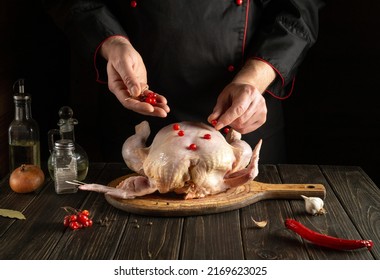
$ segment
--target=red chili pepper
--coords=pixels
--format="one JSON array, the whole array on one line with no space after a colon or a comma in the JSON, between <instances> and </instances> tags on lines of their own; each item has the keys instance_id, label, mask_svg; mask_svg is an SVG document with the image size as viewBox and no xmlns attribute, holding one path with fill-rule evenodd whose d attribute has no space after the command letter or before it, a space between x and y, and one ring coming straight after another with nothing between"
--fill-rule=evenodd
<instances>
[{"instance_id":1,"label":"red chili pepper","mask_svg":"<svg viewBox=\"0 0 380 280\"><path fill-rule=\"evenodd\" d=\"M366 247L369 251L373 245L373 240L360 240L344 239L331 236L319 233L312 230L308 228L299 222L293 219L286 219L285 226L289 229L298 234L303 238L317 245L333 249L342 250L352 250Z\"/></svg>"}]
</instances>

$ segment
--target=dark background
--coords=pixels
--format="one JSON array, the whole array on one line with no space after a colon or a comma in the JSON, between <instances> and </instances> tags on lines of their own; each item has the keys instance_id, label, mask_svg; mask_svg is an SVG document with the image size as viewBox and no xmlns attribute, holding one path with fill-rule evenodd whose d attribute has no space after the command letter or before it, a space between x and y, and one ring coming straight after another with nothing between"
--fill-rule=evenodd
<instances>
[{"instance_id":1,"label":"dark background","mask_svg":"<svg viewBox=\"0 0 380 280\"><path fill-rule=\"evenodd\" d=\"M297 76L294 92L291 97L284 101L285 110L288 153L288 162L299 164L348 165L361 166L378 186L380 186L380 153L379 142L380 121L379 82L380 42L378 29L380 25L378 14L380 10L380 1L374 0L355 1L351 0L331 1L321 12L320 34L317 43L310 51ZM91 104L96 104L98 94L104 92L107 88L95 82L93 68L81 62L79 58L69 51L70 47L62 33L33 1L19 0L0 0L0 177L8 172L7 128L13 117L12 85L15 80L22 77L26 79L26 88L33 96L32 106L33 116L39 123L41 132L41 147L42 159L46 160L49 155L47 143L47 131L52 128L57 128L58 110L62 105L70 105L74 110L74 115L79 121L76 130L76 138L88 153L91 161L101 161L102 157L98 152L99 145L96 140L96 125L98 118L92 114ZM89 99L79 97L82 91L92 94ZM69 98L69 94L75 99L75 103Z\"/></svg>"},{"instance_id":2,"label":"dark background","mask_svg":"<svg viewBox=\"0 0 380 280\"><path fill-rule=\"evenodd\" d=\"M320 35L317 43L309 53L301 68L297 77L295 91L292 97L284 102L286 110L288 151L290 163L309 163L343 165L360 165L380 187L380 107L379 94L380 32L379 34L380 18L378 14L380 10L380 1L372 1L368 0L360 1L338 1L330 2L321 13Z\"/></svg>"}]
</instances>

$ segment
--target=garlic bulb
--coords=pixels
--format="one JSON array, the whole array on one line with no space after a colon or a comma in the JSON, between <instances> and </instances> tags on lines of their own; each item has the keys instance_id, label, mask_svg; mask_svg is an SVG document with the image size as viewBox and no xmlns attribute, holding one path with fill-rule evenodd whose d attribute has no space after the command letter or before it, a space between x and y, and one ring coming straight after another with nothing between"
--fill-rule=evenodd
<instances>
[{"instance_id":1,"label":"garlic bulb","mask_svg":"<svg viewBox=\"0 0 380 280\"><path fill-rule=\"evenodd\" d=\"M305 202L305 209L307 213L314 215L321 215L326 213L325 209L323 208L324 206L324 202L321 198L317 197L309 197L302 195L301 196Z\"/></svg>"}]
</instances>

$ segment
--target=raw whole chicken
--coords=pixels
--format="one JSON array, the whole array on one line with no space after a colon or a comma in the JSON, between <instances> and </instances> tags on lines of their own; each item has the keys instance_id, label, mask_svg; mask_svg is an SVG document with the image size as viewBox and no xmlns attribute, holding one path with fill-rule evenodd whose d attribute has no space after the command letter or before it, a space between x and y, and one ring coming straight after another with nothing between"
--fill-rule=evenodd
<instances>
[{"instance_id":1,"label":"raw whole chicken","mask_svg":"<svg viewBox=\"0 0 380 280\"><path fill-rule=\"evenodd\" d=\"M135 134L128 138L123 145L122 154L124 161L131 170L135 171L139 175L129 177L121 182L116 188L95 184L86 184L79 186L80 189L105 193L115 198L129 199L156 192L163 193L174 192L178 194L183 194L185 199L198 198L220 193L232 187L240 186L253 179L258 175L258 167L259 153L262 141L260 140L252 152L250 145L241 139L241 134L231 129L225 137L213 127L203 123L191 122L182 122L164 127L156 135L150 147L144 146L150 134L150 129L148 121L144 121L135 127Z\"/></svg>"}]
</instances>

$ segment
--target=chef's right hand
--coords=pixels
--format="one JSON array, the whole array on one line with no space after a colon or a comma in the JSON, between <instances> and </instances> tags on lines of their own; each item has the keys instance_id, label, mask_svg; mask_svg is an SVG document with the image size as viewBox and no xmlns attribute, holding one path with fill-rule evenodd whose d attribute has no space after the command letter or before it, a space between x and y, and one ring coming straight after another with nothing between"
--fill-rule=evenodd
<instances>
[{"instance_id":1,"label":"chef's right hand","mask_svg":"<svg viewBox=\"0 0 380 280\"><path fill-rule=\"evenodd\" d=\"M252 85L248 84L233 82L226 86L219 96L216 104L212 113L208 118L208 122L212 123L212 120L219 120L215 126L215 129L219 130L226 126L230 126L235 130L243 134L249 133L257 129L265 123L267 114L267 109L265 99L258 89Z\"/></svg>"},{"instance_id":2,"label":"chef's right hand","mask_svg":"<svg viewBox=\"0 0 380 280\"><path fill-rule=\"evenodd\" d=\"M141 56L134 48L126 37L120 36L114 36L107 39L101 46L100 53L107 61L108 86L110 91L114 94L122 105L126 108L141 114L160 117L166 117L170 109L164 96L157 94L156 99L158 103L154 106L148 103L140 101L139 98L140 94L151 92L150 90L145 90L147 87L147 74L145 66Z\"/></svg>"},{"instance_id":3,"label":"chef's right hand","mask_svg":"<svg viewBox=\"0 0 380 280\"><path fill-rule=\"evenodd\" d=\"M250 59L245 64L243 68L239 71L230 84L225 87L219 96L216 104L212 113L207 119L211 124L213 120L219 120L215 127L218 130L225 126L230 126L235 130L243 134L251 132L259 128L266 122L267 114L267 108L265 99L262 94L265 90L276 77L276 73L272 67L267 63L261 60L255 59Z\"/></svg>"}]
</instances>

